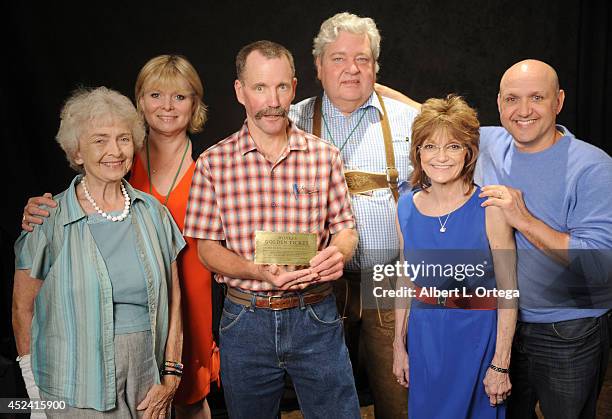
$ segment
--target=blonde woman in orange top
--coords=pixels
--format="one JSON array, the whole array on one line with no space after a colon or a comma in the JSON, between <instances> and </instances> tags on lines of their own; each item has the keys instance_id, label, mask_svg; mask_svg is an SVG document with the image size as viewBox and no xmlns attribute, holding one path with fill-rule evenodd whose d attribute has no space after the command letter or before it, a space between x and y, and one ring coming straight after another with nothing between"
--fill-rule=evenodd
<instances>
[{"instance_id":1,"label":"blonde woman in orange top","mask_svg":"<svg viewBox=\"0 0 612 419\"><path fill-rule=\"evenodd\" d=\"M135 97L138 110L143 114L148 130L145 146L135 159L130 182L136 188L152 194L169 209L182 232L191 181L195 167L191 142L187 133L198 133L206 122L206 107L202 101L203 93L202 83L195 69L184 57L173 55L161 55L150 60L143 66L136 80ZM182 380L174 400L177 418L210 418L210 411L206 399L212 381L218 380L219 359L212 333L211 275L198 260L196 240L186 238L187 246L179 256L179 271L183 301L184 342L183 359L184 368Z\"/></svg>"}]
</instances>

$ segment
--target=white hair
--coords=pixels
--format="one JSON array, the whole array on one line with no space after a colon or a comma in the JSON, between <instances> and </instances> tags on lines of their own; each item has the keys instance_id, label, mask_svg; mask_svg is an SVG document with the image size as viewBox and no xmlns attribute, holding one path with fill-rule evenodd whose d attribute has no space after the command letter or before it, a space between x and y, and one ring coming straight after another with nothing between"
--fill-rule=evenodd
<instances>
[{"instance_id":1,"label":"white hair","mask_svg":"<svg viewBox=\"0 0 612 419\"><path fill-rule=\"evenodd\" d=\"M376 72L379 71L378 59L380 54L380 47L381 37L374 20L368 17L361 17L347 12L343 12L335 15L323 22L317 35L314 39L312 52L315 59L321 57L325 50L326 45L336 40L341 31L349 32L355 34L366 34L369 38L372 55L376 63Z\"/></svg>"},{"instance_id":2,"label":"white hair","mask_svg":"<svg viewBox=\"0 0 612 419\"><path fill-rule=\"evenodd\" d=\"M67 101L61 112L61 121L56 140L64 151L71 168L81 172L83 168L75 160L79 145L79 137L93 125L116 120L125 121L129 127L132 133L135 150L139 149L143 144L145 135L144 123L130 99L113 90L103 87L92 89L81 88L75 91Z\"/></svg>"}]
</instances>

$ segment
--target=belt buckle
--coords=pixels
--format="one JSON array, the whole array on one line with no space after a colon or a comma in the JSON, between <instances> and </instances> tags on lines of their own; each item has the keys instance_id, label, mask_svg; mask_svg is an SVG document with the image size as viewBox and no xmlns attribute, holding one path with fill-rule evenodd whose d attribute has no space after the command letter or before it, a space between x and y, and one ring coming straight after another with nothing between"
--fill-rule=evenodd
<instances>
[{"instance_id":1,"label":"belt buckle","mask_svg":"<svg viewBox=\"0 0 612 419\"><path fill-rule=\"evenodd\" d=\"M276 308L272 307L272 300L274 299L278 299L283 298L283 295L272 295L268 296L268 309L275 311L279 311L284 309L282 307L278 308Z\"/></svg>"},{"instance_id":2,"label":"belt buckle","mask_svg":"<svg viewBox=\"0 0 612 419\"><path fill-rule=\"evenodd\" d=\"M447 297L445 296L439 296L438 295L437 300L438 305L443 306L447 305L446 304Z\"/></svg>"}]
</instances>

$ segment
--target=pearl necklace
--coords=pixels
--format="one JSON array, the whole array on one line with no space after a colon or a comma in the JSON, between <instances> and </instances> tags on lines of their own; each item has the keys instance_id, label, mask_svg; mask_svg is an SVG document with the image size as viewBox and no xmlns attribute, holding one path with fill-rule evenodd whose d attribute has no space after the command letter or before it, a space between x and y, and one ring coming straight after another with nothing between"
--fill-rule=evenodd
<instances>
[{"instance_id":1,"label":"pearl necklace","mask_svg":"<svg viewBox=\"0 0 612 419\"><path fill-rule=\"evenodd\" d=\"M112 216L103 211L97 204L87 189L86 180L87 179L83 178L81 184L82 182L84 193L86 198L97 212L103 217L110 221L116 222L118 221L122 221L126 218L129 213L130 209L130 198L122 181L120 185L122 194L124 198L125 203L123 212L118 216Z\"/></svg>"}]
</instances>

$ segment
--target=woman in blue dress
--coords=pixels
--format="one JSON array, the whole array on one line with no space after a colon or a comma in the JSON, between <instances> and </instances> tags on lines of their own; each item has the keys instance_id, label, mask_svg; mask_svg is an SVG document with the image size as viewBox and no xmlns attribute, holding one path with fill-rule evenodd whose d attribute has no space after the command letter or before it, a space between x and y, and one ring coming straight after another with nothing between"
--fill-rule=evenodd
<instances>
[{"instance_id":1,"label":"woman in blue dress","mask_svg":"<svg viewBox=\"0 0 612 419\"><path fill-rule=\"evenodd\" d=\"M450 95L445 99L430 99L423 106L420 115L414 120L410 158L414 169L411 180L414 190L400 198L398 205L398 223L402 233L404 263L411 276L398 279L398 288L408 290L410 298L396 302L396 330L394 346L394 373L399 384L409 388L409 415L411 419L428 418L505 418L505 398L510 394L511 386L508 374L511 346L516 320L516 256L512 229L506 222L499 208L480 206L485 200L478 197L479 189L472 181L478 153L479 125L476 112L459 97Z\"/></svg>"}]
</instances>

